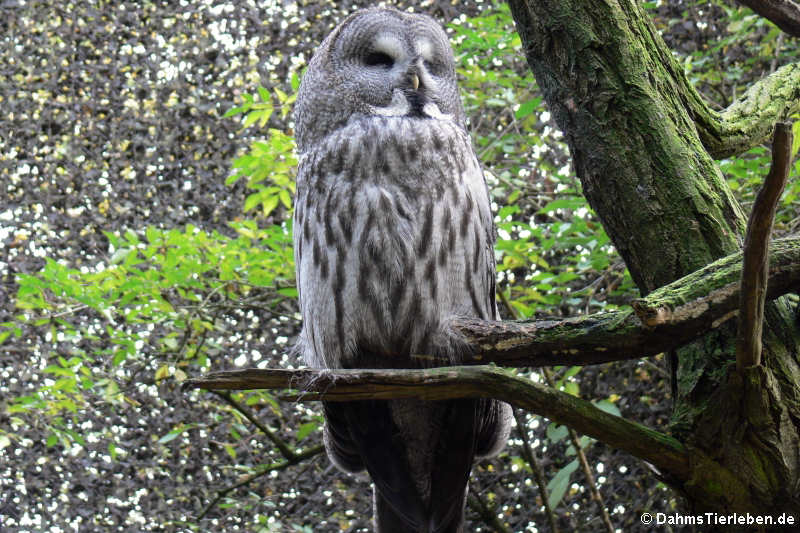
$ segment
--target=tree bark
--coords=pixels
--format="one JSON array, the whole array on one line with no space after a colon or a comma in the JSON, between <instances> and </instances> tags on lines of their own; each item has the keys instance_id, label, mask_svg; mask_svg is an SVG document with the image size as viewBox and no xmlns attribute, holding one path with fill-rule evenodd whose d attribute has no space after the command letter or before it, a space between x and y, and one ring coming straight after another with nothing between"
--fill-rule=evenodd
<instances>
[{"instance_id":1,"label":"tree bark","mask_svg":"<svg viewBox=\"0 0 800 533\"><path fill-rule=\"evenodd\" d=\"M585 194L624 260L643 295L741 248L746 220L712 157L729 156L760 141L772 132L763 123L780 119L797 107L800 81L797 64L785 67L763 82L749 104L719 114L711 113L691 86L640 5L632 0L509 0L529 64L546 101L569 146ZM676 387L672 429L687 446L704 450L708 457L727 468L748 497L734 496L733 485L720 478L715 490L701 461L694 465L694 481L678 484L696 510L747 512L746 500L761 512L800 512L800 366L798 359L800 332L786 301L769 303L765 311L763 364L736 373L734 362L735 327L728 324L677 352Z\"/></svg>"}]
</instances>

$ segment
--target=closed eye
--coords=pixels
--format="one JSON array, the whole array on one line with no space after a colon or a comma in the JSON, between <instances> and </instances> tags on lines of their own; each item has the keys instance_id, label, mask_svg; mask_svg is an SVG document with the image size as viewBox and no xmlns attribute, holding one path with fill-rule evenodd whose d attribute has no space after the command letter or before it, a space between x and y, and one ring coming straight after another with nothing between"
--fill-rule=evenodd
<instances>
[{"instance_id":1,"label":"closed eye","mask_svg":"<svg viewBox=\"0 0 800 533\"><path fill-rule=\"evenodd\" d=\"M439 64L429 60L425 60L424 63L425 68L432 74L436 75L439 74L440 68Z\"/></svg>"},{"instance_id":2,"label":"closed eye","mask_svg":"<svg viewBox=\"0 0 800 533\"><path fill-rule=\"evenodd\" d=\"M371 52L365 56L364 63L368 66L380 66L388 68L392 67L394 63L394 59L386 53L382 52Z\"/></svg>"}]
</instances>

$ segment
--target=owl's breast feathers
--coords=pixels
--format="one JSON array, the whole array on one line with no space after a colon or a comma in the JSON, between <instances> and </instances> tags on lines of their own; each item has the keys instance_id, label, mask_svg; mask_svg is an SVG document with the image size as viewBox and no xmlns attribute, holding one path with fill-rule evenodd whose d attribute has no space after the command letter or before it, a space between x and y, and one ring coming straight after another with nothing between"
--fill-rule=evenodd
<instances>
[{"instance_id":1,"label":"owl's breast feathers","mask_svg":"<svg viewBox=\"0 0 800 533\"><path fill-rule=\"evenodd\" d=\"M412 353L445 356L457 360L456 340L445 331L448 320L454 316L494 317L494 288L493 225L485 181L467 133L451 120L400 116L359 116L326 137L316 150L302 155L298 175L295 221L295 248L307 360L326 367L359 366L352 358L366 349L380 357L406 357Z\"/></svg>"}]
</instances>

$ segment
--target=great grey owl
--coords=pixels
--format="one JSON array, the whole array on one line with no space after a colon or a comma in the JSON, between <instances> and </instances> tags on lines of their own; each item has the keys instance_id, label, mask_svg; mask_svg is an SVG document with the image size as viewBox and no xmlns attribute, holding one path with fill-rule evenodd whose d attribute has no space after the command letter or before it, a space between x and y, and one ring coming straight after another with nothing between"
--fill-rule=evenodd
<instances>
[{"instance_id":1,"label":"great grey owl","mask_svg":"<svg viewBox=\"0 0 800 533\"><path fill-rule=\"evenodd\" d=\"M458 92L453 53L443 29L430 17L384 8L371 8L354 13L339 24L314 53L300 87L294 114L299 155L294 231L297 280L303 325L298 347L308 365L317 368L405 368L423 366L413 355L421 354L457 363L467 348L448 326L455 315L496 319L493 219L485 180L465 126L465 115ZM374 484L374 519L378 532L462 532L468 478L475 458L496 454L507 440L510 408L494 400L455 400L431 402L416 400L324 402L324 440L330 460L345 471L368 470Z\"/></svg>"}]
</instances>

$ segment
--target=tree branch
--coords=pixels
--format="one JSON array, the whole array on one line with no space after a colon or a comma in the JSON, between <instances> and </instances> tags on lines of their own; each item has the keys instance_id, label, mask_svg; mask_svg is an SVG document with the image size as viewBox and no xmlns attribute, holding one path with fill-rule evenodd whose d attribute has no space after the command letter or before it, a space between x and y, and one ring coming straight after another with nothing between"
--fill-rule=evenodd
<instances>
[{"instance_id":1,"label":"tree branch","mask_svg":"<svg viewBox=\"0 0 800 533\"><path fill-rule=\"evenodd\" d=\"M322 453L324 450L324 445L317 445L294 455L292 459L288 459L283 461L271 464L243 477L237 482L224 488L219 490L213 500L209 502L197 518L198 521L203 519L214 506L224 497L229 493L237 489L250 483L256 479L273 471L277 471L285 469Z\"/></svg>"},{"instance_id":2,"label":"tree branch","mask_svg":"<svg viewBox=\"0 0 800 533\"><path fill-rule=\"evenodd\" d=\"M372 399L417 398L425 400L490 397L541 415L632 454L654 465L674 483L690 482L695 489L714 477L695 478L693 465L702 464L703 473L718 468L720 475L732 476L696 449L689 451L677 440L641 425L604 412L588 402L515 376L499 368L486 366L462 366L407 370L323 370L249 369L218 373L185 381L182 387L221 390L264 388L300 390L293 399L341 401ZM643 323L629 310L558 321L502 322L459 319L453 325L477 351L463 362L472 365L489 362L512 366L574 365L643 357L676 347L695 338L734 315L738 301L742 254L738 253L721 259L635 302L636 311L643 317ZM770 253L768 298L774 298L800 287L800 238L775 240Z\"/></svg>"},{"instance_id":3,"label":"tree branch","mask_svg":"<svg viewBox=\"0 0 800 533\"><path fill-rule=\"evenodd\" d=\"M514 321L487 321L465 318L456 320L452 325L476 351L465 357L462 364L485 364L491 362L508 367L535 367L555 365L585 365L651 356L690 342L734 316L738 303L742 253L737 252L657 290L633 303L637 316L627 310L556 320ZM774 299L800 287L800 237L774 240L770 256L768 299Z\"/></svg>"},{"instance_id":4,"label":"tree branch","mask_svg":"<svg viewBox=\"0 0 800 533\"><path fill-rule=\"evenodd\" d=\"M791 163L793 137L790 123L776 123L772 151L772 164L753 206L748 224L744 246L736 350L737 369L741 372L745 367L760 365L762 348L761 344L768 275L768 251L776 207L787 180Z\"/></svg>"},{"instance_id":5,"label":"tree branch","mask_svg":"<svg viewBox=\"0 0 800 533\"><path fill-rule=\"evenodd\" d=\"M470 484L470 489L467 496L467 502L470 508L474 510L481 518L482 521L489 526L497 533L511 533L511 531L498 517L494 509L489 506L483 499L480 494L475 488L474 485Z\"/></svg>"},{"instance_id":6,"label":"tree branch","mask_svg":"<svg viewBox=\"0 0 800 533\"><path fill-rule=\"evenodd\" d=\"M748 7L761 16L769 20L785 32L796 37L800 37L800 4L793 0L737 0L739 3Z\"/></svg>"},{"instance_id":7,"label":"tree branch","mask_svg":"<svg viewBox=\"0 0 800 533\"><path fill-rule=\"evenodd\" d=\"M245 406L231 397L230 393L221 392L214 390L213 393L222 399L232 407L239 412L269 438L287 461L295 461L297 454L289 448L289 446L264 424Z\"/></svg>"},{"instance_id":8,"label":"tree branch","mask_svg":"<svg viewBox=\"0 0 800 533\"><path fill-rule=\"evenodd\" d=\"M632 305L641 322L657 331L664 326L712 329L733 316L738 308L743 255L741 251L720 259L693 273L654 291L645 298L634 300ZM773 240L769 255L767 299L771 300L790 292L800 289L800 237ZM674 348L682 343L676 342Z\"/></svg>"},{"instance_id":9,"label":"tree branch","mask_svg":"<svg viewBox=\"0 0 800 533\"><path fill-rule=\"evenodd\" d=\"M186 380L184 388L226 389L281 388L294 388L302 391L297 399L306 400L347 401L368 399L413 398L430 401L457 398L496 398L517 407L539 414L643 459L675 478L685 481L690 477L689 456L685 447L677 440L634 422L607 413L589 402L516 376L505 370L489 366L464 367L460 366L413 370L316 370L250 369L213 373L205 377Z\"/></svg>"},{"instance_id":10,"label":"tree branch","mask_svg":"<svg viewBox=\"0 0 800 533\"><path fill-rule=\"evenodd\" d=\"M800 108L800 64L792 63L783 67L752 85L741 98L721 113L711 110L698 96L686 99L690 113L695 121L702 143L714 159L720 159L741 153L764 141L771 133L775 123L784 120L791 114ZM683 84L687 86L688 82L684 79Z\"/></svg>"}]
</instances>

